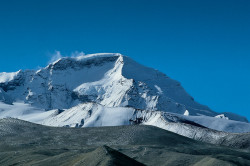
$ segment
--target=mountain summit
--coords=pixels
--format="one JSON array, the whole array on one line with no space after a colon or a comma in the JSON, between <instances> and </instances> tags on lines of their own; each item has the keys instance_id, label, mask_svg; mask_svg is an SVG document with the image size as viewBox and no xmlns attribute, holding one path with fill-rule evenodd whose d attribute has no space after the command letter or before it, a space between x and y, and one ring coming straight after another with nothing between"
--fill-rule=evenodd
<instances>
[{"instance_id":1,"label":"mountain summit","mask_svg":"<svg viewBox=\"0 0 250 166\"><path fill-rule=\"evenodd\" d=\"M218 123L220 131L235 132L243 132L250 131L249 125L246 118L234 114L228 113L218 114L207 107L196 102L184 89L180 83L170 78L164 74L156 70L139 64L128 57L117 53L101 53L81 56L73 58L68 57L62 58L37 71L32 70L20 71L12 73L0 73L0 117L14 117L42 124L56 126L84 127L91 126L111 126L143 123L162 127L166 129L165 125L169 122L184 122L189 124L193 123L210 128L218 130Z\"/></svg>"},{"instance_id":2,"label":"mountain summit","mask_svg":"<svg viewBox=\"0 0 250 166\"><path fill-rule=\"evenodd\" d=\"M213 116L218 115L207 107L197 103L193 99L182 87L179 82L171 79L164 74L151 68L145 67L137 63L128 57L118 54L95 54L74 58L62 58L42 69L37 71L19 71L15 73L5 73L0 75L0 81L1 95L9 96L8 103L12 98L12 101L23 101L39 108L48 110L55 109L67 109L82 103L91 102L98 103L104 106L111 107L132 107L137 109L150 110L156 110L184 114L186 110L192 115L204 115Z\"/></svg>"}]
</instances>

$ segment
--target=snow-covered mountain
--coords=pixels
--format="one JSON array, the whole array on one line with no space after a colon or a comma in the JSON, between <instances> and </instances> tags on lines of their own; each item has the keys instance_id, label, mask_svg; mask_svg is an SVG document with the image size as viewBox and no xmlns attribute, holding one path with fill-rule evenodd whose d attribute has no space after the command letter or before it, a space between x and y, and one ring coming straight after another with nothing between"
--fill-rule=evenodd
<instances>
[{"instance_id":1,"label":"snow-covered mountain","mask_svg":"<svg viewBox=\"0 0 250 166\"><path fill-rule=\"evenodd\" d=\"M39 108L48 110L55 109L63 109L70 108L84 102L93 102L110 107L124 106L147 110L158 110L183 114L187 109L191 115L206 115L215 116L216 114L207 107L199 104L192 99L185 91L177 81L171 79L164 74L156 70L142 66L129 58L118 54L95 54L76 58L63 58L49 65L45 68L37 71L19 71L15 73L2 73L0 76L0 86L6 94L11 97L14 101L23 101Z\"/></svg>"},{"instance_id":2,"label":"snow-covered mountain","mask_svg":"<svg viewBox=\"0 0 250 166\"><path fill-rule=\"evenodd\" d=\"M171 118L176 117L183 120L172 122L190 124L190 122L213 129L230 132L250 132L250 126L246 118L229 113L220 114L213 111L207 107L196 102L184 89L178 82L170 78L157 70L140 65L128 57L115 53L103 53L80 56L75 58L62 58L37 71L32 70L20 71L12 73L0 73L0 117L15 117L26 120L47 125L58 126L84 127L91 126L100 126L127 125L133 123L141 123L153 125L167 129Z\"/></svg>"}]
</instances>

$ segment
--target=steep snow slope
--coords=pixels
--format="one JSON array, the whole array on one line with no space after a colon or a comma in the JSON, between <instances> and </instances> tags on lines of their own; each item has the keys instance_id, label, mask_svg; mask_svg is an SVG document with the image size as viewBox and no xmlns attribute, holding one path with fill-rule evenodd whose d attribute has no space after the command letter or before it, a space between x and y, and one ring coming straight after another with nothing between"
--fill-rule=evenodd
<instances>
[{"instance_id":1,"label":"steep snow slope","mask_svg":"<svg viewBox=\"0 0 250 166\"><path fill-rule=\"evenodd\" d=\"M151 68L146 67L139 64L127 57L123 57L124 61L123 73L124 77L134 80L134 85L133 90L132 88L130 93L139 94L139 99L137 95L134 99L128 103L134 107L136 104L136 108L148 110L159 110L163 111L179 113L184 114L187 109L191 115L206 115L213 116L217 114L212 111L206 106L200 105L199 103L195 102L193 98L189 95L187 93L183 88L180 83L170 78L164 74L158 71ZM148 101L145 102L151 101L151 107L141 107L136 103L140 103L142 99L144 104L145 99L144 95Z\"/></svg>"},{"instance_id":2,"label":"steep snow slope","mask_svg":"<svg viewBox=\"0 0 250 166\"><path fill-rule=\"evenodd\" d=\"M242 123L223 119L213 118L219 114L196 102L183 88L180 83L168 77L164 74L156 70L141 65L129 58L120 54L105 53L101 54L94 54L73 58L62 58L46 67L36 71L29 70L12 73L0 73L0 117L15 117L26 120L47 125L58 126L83 127L96 126L128 125L139 119L140 123L150 124L170 130L180 130L177 123L181 122L190 125L195 125L200 124L209 128L223 131L234 132L246 132L250 131L249 123ZM246 122L246 118L227 113L223 113L230 119ZM183 120L172 123L164 123L174 117ZM170 114L166 112L178 113L176 114ZM184 114L190 116L180 116ZM169 128L172 125L176 126Z\"/></svg>"},{"instance_id":3,"label":"steep snow slope","mask_svg":"<svg viewBox=\"0 0 250 166\"><path fill-rule=\"evenodd\" d=\"M0 83L3 83L8 82L12 80L17 76L18 72L14 72L10 73L2 72L4 73L0 73Z\"/></svg>"},{"instance_id":4,"label":"steep snow slope","mask_svg":"<svg viewBox=\"0 0 250 166\"><path fill-rule=\"evenodd\" d=\"M137 109L152 110L157 110L169 112L173 112L183 114L187 109L190 115L203 115L214 116L218 115L206 106L201 105L192 99L181 86L179 82L171 79L164 74L156 70L142 66L129 58L118 54L94 54L73 58L63 58L38 71L20 71L8 74L6 73L0 75L0 86L8 96L12 97L16 101L23 101L39 108L47 110L56 109L67 109L84 102L96 102L108 107L129 106Z\"/></svg>"},{"instance_id":5,"label":"steep snow slope","mask_svg":"<svg viewBox=\"0 0 250 166\"><path fill-rule=\"evenodd\" d=\"M83 103L68 109L56 109L48 111L40 110L29 105L30 104L18 103L14 103L10 105L0 102L0 117L12 117L21 119L36 123L50 126L87 127L110 126L114 126L136 124L143 124L156 126L179 134L191 138L199 139L205 135L210 135L205 138L207 142L211 136L213 139L218 138L225 135L208 129L208 128L220 131L236 133L250 132L250 124L242 122L230 120L220 119L214 117L202 116L186 116L178 114L165 112L140 110L129 107L108 107L95 103Z\"/></svg>"},{"instance_id":6,"label":"steep snow slope","mask_svg":"<svg viewBox=\"0 0 250 166\"><path fill-rule=\"evenodd\" d=\"M93 103L84 103L86 104L81 104L72 108L58 112L58 110L57 110L48 118L41 122L41 124L52 126L60 126L81 127L89 127L106 126L110 126L129 125L129 121L132 117L134 112L134 108L118 107L105 107L101 105Z\"/></svg>"},{"instance_id":7,"label":"steep snow slope","mask_svg":"<svg viewBox=\"0 0 250 166\"><path fill-rule=\"evenodd\" d=\"M13 99L12 101L11 97L8 96L5 91L1 88L0 89L0 101L3 101L8 104L12 104L13 103Z\"/></svg>"}]
</instances>

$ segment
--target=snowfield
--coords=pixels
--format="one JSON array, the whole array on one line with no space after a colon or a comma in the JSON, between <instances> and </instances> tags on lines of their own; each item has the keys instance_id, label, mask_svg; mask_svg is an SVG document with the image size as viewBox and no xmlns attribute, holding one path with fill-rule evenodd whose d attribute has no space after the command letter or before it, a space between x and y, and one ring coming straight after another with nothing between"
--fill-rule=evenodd
<instances>
[{"instance_id":1,"label":"snowfield","mask_svg":"<svg viewBox=\"0 0 250 166\"><path fill-rule=\"evenodd\" d=\"M227 132L239 133L246 132L250 132L250 125L245 117L229 113L216 113L207 107L196 102L184 89L180 83L170 78L157 70L140 65L128 57L115 53L104 53L87 55L74 58L62 58L37 71L28 70L11 73L0 73L0 118L9 117L13 117L49 126L83 127L104 126L112 126L136 124L143 124L156 126L191 138L199 139L200 135L208 135L213 138L225 136ZM213 130L224 131L218 132Z\"/></svg>"}]
</instances>

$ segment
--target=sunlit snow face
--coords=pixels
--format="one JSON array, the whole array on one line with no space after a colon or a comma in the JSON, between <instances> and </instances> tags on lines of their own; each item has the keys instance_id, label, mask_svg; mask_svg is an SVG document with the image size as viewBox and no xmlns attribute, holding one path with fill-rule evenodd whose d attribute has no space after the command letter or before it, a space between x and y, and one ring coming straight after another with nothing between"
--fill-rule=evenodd
<instances>
[{"instance_id":1,"label":"sunlit snow face","mask_svg":"<svg viewBox=\"0 0 250 166\"><path fill-rule=\"evenodd\" d=\"M0 80L5 81L1 86L6 88L5 90L1 89L0 98L1 101L0 106L0 118L10 116L42 124L56 126L84 127L91 126L102 126L127 125L141 118L140 123L154 125L169 130L167 126L171 121L175 124L170 129L175 132L181 131L177 124L181 122L185 127L185 123L189 121L214 129L225 131L233 131L242 132L250 130L249 124L227 120L227 118L215 118L218 114L212 111L207 107L195 102L186 92L177 81L171 79L164 74L156 70L141 65L127 57L117 54L95 54L72 58L62 58L44 68L37 71L20 71L16 73L2 74ZM213 124L220 124L219 128ZM231 115L232 119L237 116ZM243 117L237 117L241 120ZM238 128L239 125L244 127ZM177 113L176 115L171 113Z\"/></svg>"}]
</instances>

